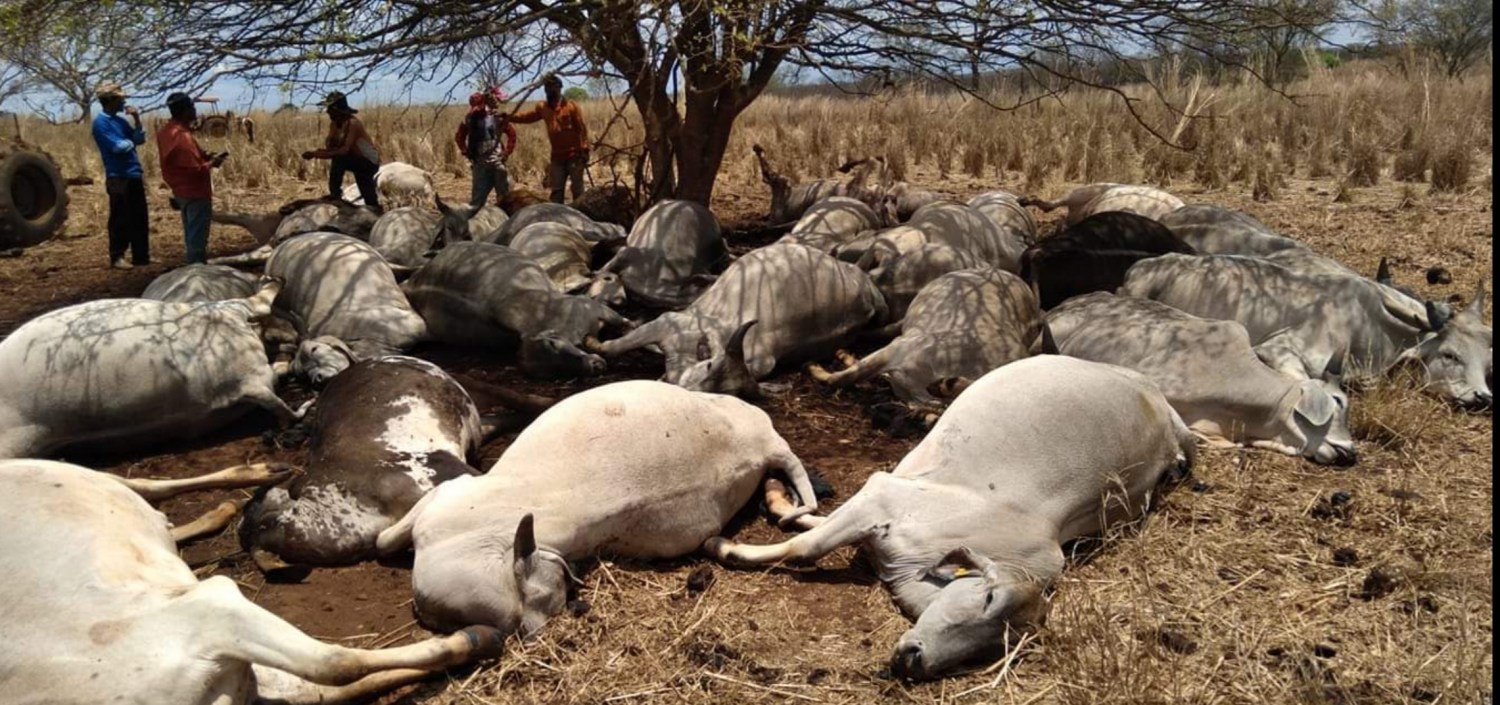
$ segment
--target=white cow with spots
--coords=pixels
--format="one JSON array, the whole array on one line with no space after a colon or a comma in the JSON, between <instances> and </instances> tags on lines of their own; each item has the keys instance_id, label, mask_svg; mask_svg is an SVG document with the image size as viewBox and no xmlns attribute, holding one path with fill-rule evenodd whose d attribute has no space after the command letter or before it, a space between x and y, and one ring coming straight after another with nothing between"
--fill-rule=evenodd
<instances>
[{"instance_id":1,"label":"white cow with spots","mask_svg":"<svg viewBox=\"0 0 1500 705\"><path fill-rule=\"evenodd\" d=\"M481 431L479 413L465 389L435 365L412 357L392 356L357 363L334 378L321 393L309 415L312 432L304 473L289 486L272 488L246 508L245 546L264 571L294 566L344 565L375 557L375 537L401 517L439 483L476 472L468 463L477 454Z\"/></svg>"},{"instance_id":2,"label":"white cow with spots","mask_svg":"<svg viewBox=\"0 0 1500 705\"><path fill-rule=\"evenodd\" d=\"M384 650L353 649L321 642L244 597L233 580L219 575L200 582L178 554L165 517L124 485L86 467L39 460L0 461L0 597L7 636L0 640L0 702L59 705L133 704L138 705L250 705L254 703L334 703L366 698L439 670L500 651L499 633L489 627L468 627L460 633Z\"/></svg>"}]
</instances>

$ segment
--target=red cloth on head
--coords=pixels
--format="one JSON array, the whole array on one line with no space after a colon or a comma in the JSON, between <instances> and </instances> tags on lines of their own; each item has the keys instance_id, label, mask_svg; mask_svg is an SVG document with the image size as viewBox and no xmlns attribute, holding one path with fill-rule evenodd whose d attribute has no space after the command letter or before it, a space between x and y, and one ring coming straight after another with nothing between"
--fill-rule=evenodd
<instances>
[{"instance_id":1,"label":"red cloth on head","mask_svg":"<svg viewBox=\"0 0 1500 705\"><path fill-rule=\"evenodd\" d=\"M485 103L485 94L478 92L474 92L469 98L469 104L470 108L482 108Z\"/></svg>"}]
</instances>

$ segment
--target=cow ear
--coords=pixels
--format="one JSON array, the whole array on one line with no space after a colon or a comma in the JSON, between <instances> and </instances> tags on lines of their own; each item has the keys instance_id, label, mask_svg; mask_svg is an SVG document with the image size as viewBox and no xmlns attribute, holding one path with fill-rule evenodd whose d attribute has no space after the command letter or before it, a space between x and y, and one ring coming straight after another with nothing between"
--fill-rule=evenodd
<instances>
[{"instance_id":1,"label":"cow ear","mask_svg":"<svg viewBox=\"0 0 1500 705\"><path fill-rule=\"evenodd\" d=\"M1327 382L1336 386L1341 386L1341 379L1343 375L1343 366L1344 360L1343 355L1336 354L1331 356L1322 374L1323 379Z\"/></svg>"},{"instance_id":2,"label":"cow ear","mask_svg":"<svg viewBox=\"0 0 1500 705\"><path fill-rule=\"evenodd\" d=\"M950 582L956 579L968 577L977 577L994 578L998 573L998 567L989 558L979 555L965 546L951 551L929 569L928 576L944 582Z\"/></svg>"},{"instance_id":3,"label":"cow ear","mask_svg":"<svg viewBox=\"0 0 1500 705\"><path fill-rule=\"evenodd\" d=\"M515 560L520 561L527 559L536 551L537 546L534 531L534 519L532 513L527 513L521 519L518 525L513 546Z\"/></svg>"},{"instance_id":4,"label":"cow ear","mask_svg":"<svg viewBox=\"0 0 1500 705\"><path fill-rule=\"evenodd\" d=\"M1379 263L1374 279L1377 283L1388 286L1392 286L1394 284L1387 258L1382 257Z\"/></svg>"},{"instance_id":5,"label":"cow ear","mask_svg":"<svg viewBox=\"0 0 1500 705\"><path fill-rule=\"evenodd\" d=\"M1047 355L1060 355L1062 354L1054 338L1049 324L1043 321L1040 337L1040 354Z\"/></svg>"},{"instance_id":6,"label":"cow ear","mask_svg":"<svg viewBox=\"0 0 1500 705\"><path fill-rule=\"evenodd\" d=\"M701 362L711 359L712 355L712 349L707 333L700 336L696 346L696 359Z\"/></svg>"},{"instance_id":7,"label":"cow ear","mask_svg":"<svg viewBox=\"0 0 1500 705\"><path fill-rule=\"evenodd\" d=\"M1331 396L1314 381L1308 379L1300 384L1300 397L1294 408L1296 414L1304 418L1309 423L1316 427L1324 426L1330 422L1336 410L1336 405Z\"/></svg>"}]
</instances>

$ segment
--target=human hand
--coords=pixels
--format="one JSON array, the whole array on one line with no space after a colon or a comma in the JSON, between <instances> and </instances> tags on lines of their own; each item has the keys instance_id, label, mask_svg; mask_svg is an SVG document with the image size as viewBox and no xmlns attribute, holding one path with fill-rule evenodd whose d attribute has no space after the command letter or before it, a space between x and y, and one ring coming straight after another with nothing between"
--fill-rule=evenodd
<instances>
[{"instance_id":1,"label":"human hand","mask_svg":"<svg viewBox=\"0 0 1500 705\"><path fill-rule=\"evenodd\" d=\"M310 151L305 151L301 154L301 158L305 160L310 160L314 158L314 152Z\"/></svg>"},{"instance_id":2,"label":"human hand","mask_svg":"<svg viewBox=\"0 0 1500 705\"><path fill-rule=\"evenodd\" d=\"M221 152L211 156L211 165L214 167L220 167L229 156L228 152Z\"/></svg>"},{"instance_id":3,"label":"human hand","mask_svg":"<svg viewBox=\"0 0 1500 705\"><path fill-rule=\"evenodd\" d=\"M139 118L139 110L136 106L132 105L128 105L123 108L124 114L134 118Z\"/></svg>"}]
</instances>

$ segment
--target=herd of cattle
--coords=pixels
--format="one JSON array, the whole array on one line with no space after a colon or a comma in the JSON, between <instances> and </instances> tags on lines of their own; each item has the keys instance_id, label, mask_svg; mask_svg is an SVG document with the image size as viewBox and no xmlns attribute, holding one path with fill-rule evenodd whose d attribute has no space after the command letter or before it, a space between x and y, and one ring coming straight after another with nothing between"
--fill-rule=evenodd
<instances>
[{"instance_id":1,"label":"herd of cattle","mask_svg":"<svg viewBox=\"0 0 1500 705\"><path fill-rule=\"evenodd\" d=\"M666 200L624 223L601 222L567 205L543 203L516 210L401 207L380 215L347 201L297 201L272 214L220 216L255 235L257 251L164 273L137 299L99 299L29 320L0 343L0 530L1 602L9 636L0 643L0 700L19 703L329 701L369 694L496 651L507 634L531 635L565 608L577 562L599 555L652 559L703 553L734 566L816 559L843 545L862 545L912 626L895 645L890 668L905 678L936 678L1004 650L1046 617L1045 590L1064 568L1064 543L1140 514L1161 479L1189 471L1196 441L1257 447L1330 465L1356 462L1343 383L1410 367L1423 387L1464 408L1489 407L1492 329L1483 322L1483 288L1462 309L1418 298L1381 272L1369 279L1236 211L1188 204L1154 187L1096 183L1051 202L991 190L960 204L910 187L829 180L792 185L764 165L776 222L795 223L781 240L732 258L716 216L698 203ZM397 648L362 650L324 644L247 600L227 577L198 580L178 556L175 542L224 528L239 507L232 503L176 528L146 502L188 490L262 485L243 510L240 541L266 572L346 565L412 550L413 609L422 625L451 635ZM880 378L931 430L891 472L879 472L832 514L818 514L814 480L752 399L778 387L767 379L802 365L818 382L841 387ZM129 480L46 459L64 450L137 447L203 434L256 407L311 429L305 463L297 470L251 464L184 481ZM596 376L623 352L645 348L665 357L661 380L608 383L557 401L507 391L501 398L531 422L486 472L473 466L481 443L499 431L455 378L406 352L424 341L514 351L520 370L539 379ZM719 536L726 524L763 487L768 513L794 536L776 545L742 545ZM314 402L294 410L275 391L286 375L302 375L320 390ZM1029 208L1068 210L1059 232L1041 238ZM873 339L886 344L860 360L842 348ZM643 323L621 312L657 312Z\"/></svg>"}]
</instances>

